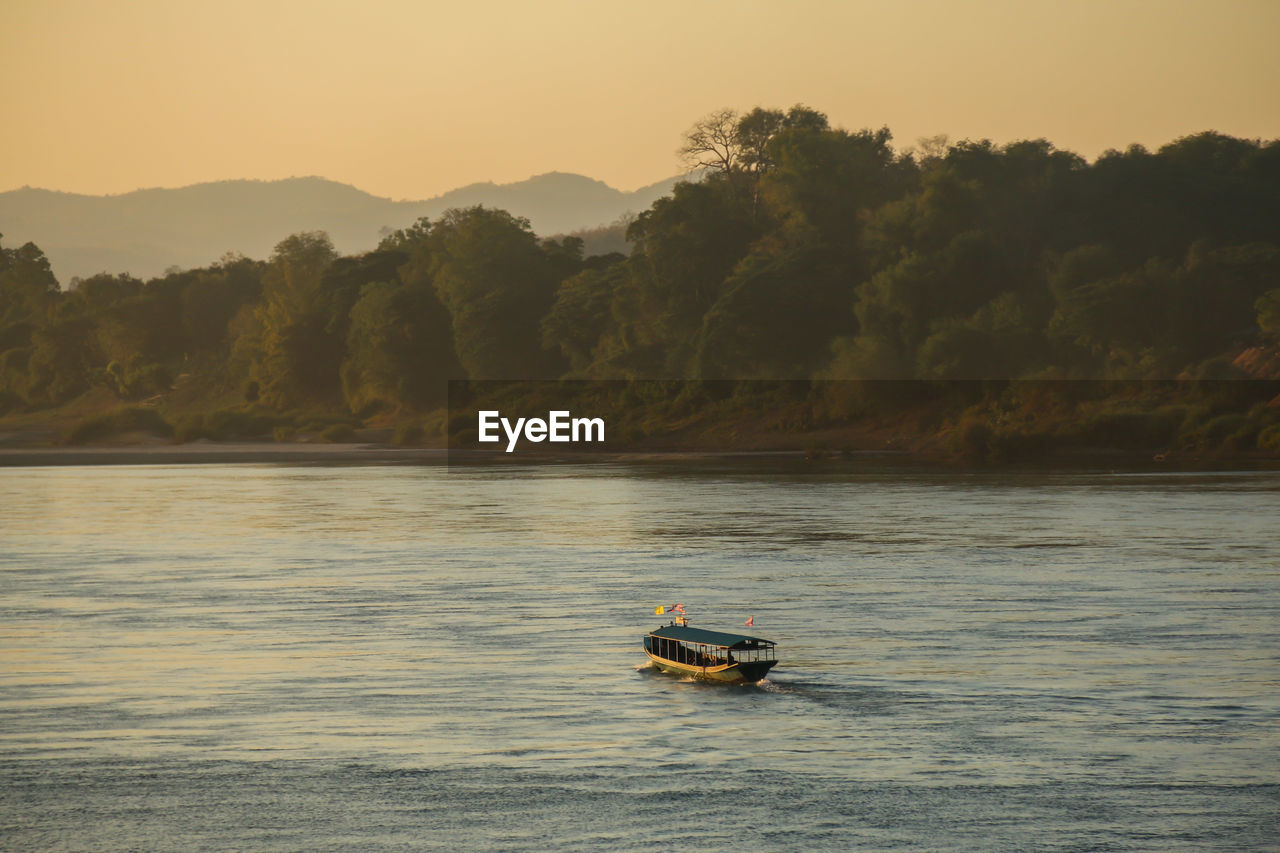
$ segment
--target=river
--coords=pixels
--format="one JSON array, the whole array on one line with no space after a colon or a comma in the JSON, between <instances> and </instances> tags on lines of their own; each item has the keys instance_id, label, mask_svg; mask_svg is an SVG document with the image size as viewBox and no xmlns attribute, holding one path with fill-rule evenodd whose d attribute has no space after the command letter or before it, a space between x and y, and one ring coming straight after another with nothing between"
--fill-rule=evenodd
<instances>
[{"instance_id":1,"label":"river","mask_svg":"<svg viewBox=\"0 0 1280 853\"><path fill-rule=\"evenodd\" d=\"M884 463L766 461L519 466L200 465L6 468L0 475L0 848L7 850L618 850L1275 850L1280 841L1280 472L943 471ZM780 664L760 685L728 686L681 680L648 668L639 639L662 622L653 608L680 602L695 626L752 633L778 642Z\"/></svg>"}]
</instances>

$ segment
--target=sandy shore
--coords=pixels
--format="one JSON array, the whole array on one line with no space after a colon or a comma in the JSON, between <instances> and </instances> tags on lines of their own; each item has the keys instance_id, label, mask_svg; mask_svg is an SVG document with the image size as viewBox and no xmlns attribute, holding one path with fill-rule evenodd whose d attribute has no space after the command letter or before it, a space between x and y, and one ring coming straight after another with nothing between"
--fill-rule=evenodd
<instances>
[{"instance_id":1,"label":"sandy shore","mask_svg":"<svg viewBox=\"0 0 1280 853\"><path fill-rule=\"evenodd\" d=\"M1111 451L1076 451L1002 463L983 463L925 453L897 451L864 451L814 454L796 450L729 449L723 451L633 448L559 453L527 451L510 455L499 452L416 447L398 447L374 443L332 443L218 442L202 441L178 445L157 443L85 446L0 447L0 467L22 467L109 465L259 464L306 465L483 465L639 463L777 463L800 462L809 466L838 464L943 467L1023 467L1053 469L1094 468L1113 470L1274 470L1280 467L1280 458L1267 454L1159 454L1153 459L1149 454Z\"/></svg>"},{"instance_id":2,"label":"sandy shore","mask_svg":"<svg viewBox=\"0 0 1280 853\"><path fill-rule=\"evenodd\" d=\"M0 467L112 465L232 464L239 463L272 464L344 464L367 465L394 464L424 465L443 464L519 464L533 462L612 462L716 459L801 458L801 451L590 451L559 453L528 451L510 455L490 451L456 450L451 452L443 448L399 447L377 444L234 442L221 443L201 441L188 444L142 444L101 446L0 447Z\"/></svg>"},{"instance_id":3,"label":"sandy shore","mask_svg":"<svg viewBox=\"0 0 1280 853\"><path fill-rule=\"evenodd\" d=\"M197 442L179 445L80 446L68 447L0 448L0 467L31 466L136 465L263 463L306 464L443 464L446 460L446 450L429 448L402 448L368 444L256 443L227 443Z\"/></svg>"},{"instance_id":4,"label":"sandy shore","mask_svg":"<svg viewBox=\"0 0 1280 853\"><path fill-rule=\"evenodd\" d=\"M88 446L0 447L0 468L50 466L215 464L356 465L470 465L548 463L608 463L655 462L804 460L805 453L798 450L735 450L717 451L672 449L552 452L531 450L509 455L502 452L415 447L404 448L378 444L235 442L221 443L203 441L179 445L154 443ZM910 454L887 454L880 451L853 454L861 459L910 458Z\"/></svg>"}]
</instances>

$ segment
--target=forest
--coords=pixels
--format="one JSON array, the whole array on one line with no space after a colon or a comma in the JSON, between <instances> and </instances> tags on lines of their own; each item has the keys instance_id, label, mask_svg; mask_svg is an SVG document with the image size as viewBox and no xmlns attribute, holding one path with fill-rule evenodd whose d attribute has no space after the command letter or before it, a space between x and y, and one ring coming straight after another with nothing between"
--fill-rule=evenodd
<instances>
[{"instance_id":1,"label":"forest","mask_svg":"<svg viewBox=\"0 0 1280 853\"><path fill-rule=\"evenodd\" d=\"M0 425L63 424L51 441L84 442L134 430L181 441L262 437L343 441L375 426L394 431L397 443L431 442L447 429L448 380L605 380L615 383L681 380L677 397L631 427L637 441L670 429L701 398L722 422L785 411L771 429L780 437L878 420L949 441L952 449L990 457L1059 440L1133 448L1280 451L1280 143L1199 132L1152 151L1136 145L1103 153L1092 162L1041 139L1006 144L935 137L898 150L887 128L851 131L831 126L823 112L800 105L785 109L720 110L695 123L680 149L694 176L625 225L627 251L587 256L581 236L539 237L523 219L489 207L457 208L389 234L368 254L340 257L322 231L285 236L265 261L230 255L203 268L172 271L147 281L109 272L59 285L36 244L0 249Z\"/></svg>"}]
</instances>

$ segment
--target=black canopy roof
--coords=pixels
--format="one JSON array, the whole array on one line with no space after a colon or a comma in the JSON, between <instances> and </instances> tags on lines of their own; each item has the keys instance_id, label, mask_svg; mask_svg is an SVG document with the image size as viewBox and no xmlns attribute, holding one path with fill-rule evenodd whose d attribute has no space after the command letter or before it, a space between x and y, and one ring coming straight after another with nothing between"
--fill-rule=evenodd
<instances>
[{"instance_id":1,"label":"black canopy roof","mask_svg":"<svg viewBox=\"0 0 1280 853\"><path fill-rule=\"evenodd\" d=\"M775 645L772 641L744 635L708 630L673 624L661 627L650 633L655 636L683 642L737 648L767 645Z\"/></svg>"}]
</instances>

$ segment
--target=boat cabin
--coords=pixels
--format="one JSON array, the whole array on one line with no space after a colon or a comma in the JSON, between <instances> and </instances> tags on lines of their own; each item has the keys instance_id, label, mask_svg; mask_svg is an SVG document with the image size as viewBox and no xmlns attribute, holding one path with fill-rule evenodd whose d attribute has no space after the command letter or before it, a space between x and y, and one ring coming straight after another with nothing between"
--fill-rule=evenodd
<instances>
[{"instance_id":1,"label":"boat cabin","mask_svg":"<svg viewBox=\"0 0 1280 853\"><path fill-rule=\"evenodd\" d=\"M776 662L775 642L755 637L690 627L682 618L679 623L674 623L658 628L645 637L644 647L651 660L661 668L669 671L708 677L720 680L741 680L758 681Z\"/></svg>"}]
</instances>

